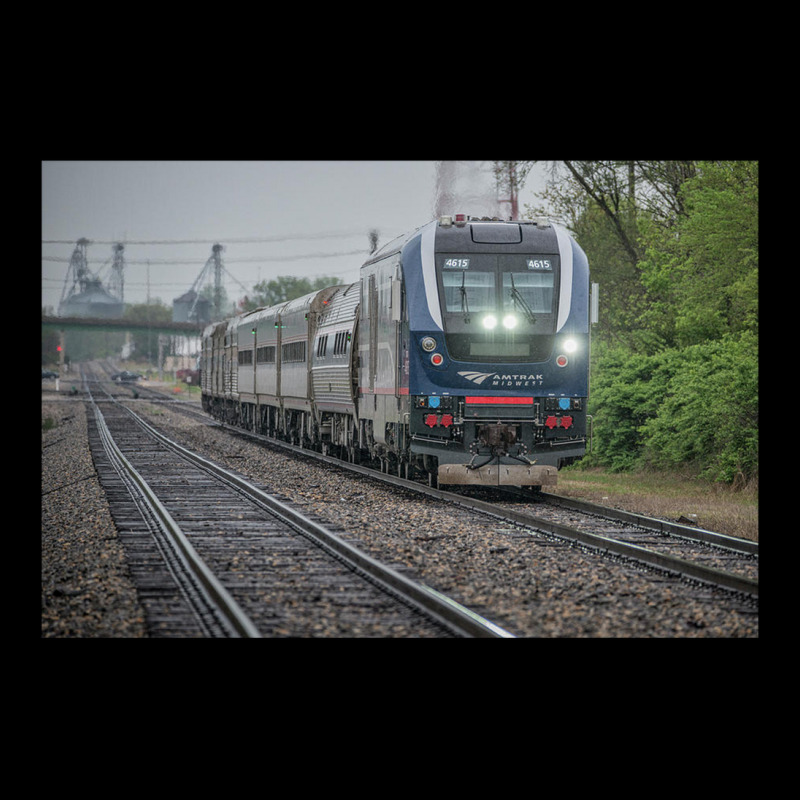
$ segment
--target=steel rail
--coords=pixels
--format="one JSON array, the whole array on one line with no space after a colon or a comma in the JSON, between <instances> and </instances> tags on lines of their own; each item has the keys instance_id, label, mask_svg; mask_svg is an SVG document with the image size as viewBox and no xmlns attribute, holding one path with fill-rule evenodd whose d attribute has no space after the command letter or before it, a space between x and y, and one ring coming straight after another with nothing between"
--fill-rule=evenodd
<instances>
[{"instance_id":1,"label":"steel rail","mask_svg":"<svg viewBox=\"0 0 800 800\"><path fill-rule=\"evenodd\" d=\"M516 638L513 634L425 584L411 580L349 544L328 529L255 486L245 479L187 449L167 437L130 409L122 406L145 429L163 444L196 465L205 469L261 504L280 520L294 528L321 547L390 593L409 603L460 635L477 638Z\"/></svg>"},{"instance_id":2,"label":"steel rail","mask_svg":"<svg viewBox=\"0 0 800 800\"><path fill-rule=\"evenodd\" d=\"M175 548L177 555L185 567L197 580L205 593L208 604L217 609L223 621L233 636L244 638L261 638L261 634L200 557L176 522L145 480L124 455L112 437L102 413L90 392L98 429L105 448L115 461L135 483L142 497Z\"/></svg>"},{"instance_id":3,"label":"steel rail","mask_svg":"<svg viewBox=\"0 0 800 800\"><path fill-rule=\"evenodd\" d=\"M715 545L747 554L757 555L759 550L758 542L748 540L695 527L604 506L587 501L563 497L542 491L540 496L548 502L567 508L594 514L654 530L658 532Z\"/></svg>"},{"instance_id":4,"label":"steel rail","mask_svg":"<svg viewBox=\"0 0 800 800\"><path fill-rule=\"evenodd\" d=\"M491 503L455 494L394 475L381 472L257 434L223 423L218 423L225 429L287 449L395 486L401 486L502 520L538 530L608 553L633 559L651 566L735 591L758 596L758 581L694 563L672 556L659 553L637 545L619 541L597 534L593 534L546 520L527 513L498 508ZM607 516L605 507L597 506L595 511L600 515ZM637 515L629 515L639 520L644 519ZM663 523L666 528L671 523Z\"/></svg>"},{"instance_id":5,"label":"steel rail","mask_svg":"<svg viewBox=\"0 0 800 800\"><path fill-rule=\"evenodd\" d=\"M509 521L543 530L548 533L571 540L604 552L612 553L619 556L631 558L657 568L673 572L718 586L756 596L758 595L758 581L691 562L677 557L664 554L637 545L619 541L597 534L593 534L536 517L520 512L504 509L500 512L490 504L477 500L468 500L469 506L479 508L483 506L486 513L493 513Z\"/></svg>"}]
</instances>

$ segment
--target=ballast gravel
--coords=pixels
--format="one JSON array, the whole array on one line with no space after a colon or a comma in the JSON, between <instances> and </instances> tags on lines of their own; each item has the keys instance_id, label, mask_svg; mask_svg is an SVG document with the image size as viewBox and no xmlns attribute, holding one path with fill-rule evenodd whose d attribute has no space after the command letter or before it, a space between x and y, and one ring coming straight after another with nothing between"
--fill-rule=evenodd
<instances>
[{"instance_id":1,"label":"ballast gravel","mask_svg":"<svg viewBox=\"0 0 800 800\"><path fill-rule=\"evenodd\" d=\"M329 467L319 466L233 435L204 420L182 415L161 404L140 400L134 409L190 448L262 485L267 491L294 504L374 555L490 618L514 636L549 638L758 638L758 607L710 589L692 588L690 599L685 585L527 532L499 520L477 518L465 511ZM43 397L42 417L56 419L56 426L42 433L42 637L146 637L144 620L105 499L94 472L86 434L84 402L49 400Z\"/></svg>"},{"instance_id":2,"label":"ballast gravel","mask_svg":"<svg viewBox=\"0 0 800 800\"><path fill-rule=\"evenodd\" d=\"M43 399L42 407L41 590L41 637L46 638L142 638L146 637L145 618L126 564L125 555L93 463L88 441L85 403L74 400Z\"/></svg>"}]
</instances>

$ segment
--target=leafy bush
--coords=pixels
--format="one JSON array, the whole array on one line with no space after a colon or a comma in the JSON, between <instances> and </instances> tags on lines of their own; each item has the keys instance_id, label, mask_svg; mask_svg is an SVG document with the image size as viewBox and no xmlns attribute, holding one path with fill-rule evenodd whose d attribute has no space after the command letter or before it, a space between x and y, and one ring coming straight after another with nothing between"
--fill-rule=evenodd
<instances>
[{"instance_id":1,"label":"leafy bush","mask_svg":"<svg viewBox=\"0 0 800 800\"><path fill-rule=\"evenodd\" d=\"M699 468L703 475L713 480L729 483L747 481L758 473L758 377L757 344L754 334L745 333L740 337L729 337L679 350L681 364L669 381L664 401L656 415L649 418L641 427L643 458L655 466L670 467L689 465Z\"/></svg>"},{"instance_id":2,"label":"leafy bush","mask_svg":"<svg viewBox=\"0 0 800 800\"><path fill-rule=\"evenodd\" d=\"M593 451L582 463L618 471L648 466L681 471L688 469L712 480L740 484L758 476L758 348L759 250L758 162L746 161L707 161L703 162L582 162L570 162L571 170L584 193L575 194L585 205L572 205L595 281L600 281L603 313L594 333L589 413L593 415ZM562 204L569 202L569 194L561 191Z\"/></svg>"},{"instance_id":3,"label":"leafy bush","mask_svg":"<svg viewBox=\"0 0 800 800\"><path fill-rule=\"evenodd\" d=\"M584 461L588 465L606 466L615 472L636 467L642 453L643 441L641 430L648 420L655 416L666 391L663 355L650 356L632 353L625 347L607 348L600 343L593 351L589 412L593 418L593 443L591 456Z\"/></svg>"},{"instance_id":4,"label":"leafy bush","mask_svg":"<svg viewBox=\"0 0 800 800\"><path fill-rule=\"evenodd\" d=\"M754 334L746 332L739 337L732 336L685 348L674 348L650 355L632 353L625 348L596 347L592 373L592 387L589 410L594 419L593 453L584 461L588 465L604 466L616 471L645 466L664 468L692 467L709 479L724 482L747 481L758 473L758 376L757 341Z\"/></svg>"}]
</instances>

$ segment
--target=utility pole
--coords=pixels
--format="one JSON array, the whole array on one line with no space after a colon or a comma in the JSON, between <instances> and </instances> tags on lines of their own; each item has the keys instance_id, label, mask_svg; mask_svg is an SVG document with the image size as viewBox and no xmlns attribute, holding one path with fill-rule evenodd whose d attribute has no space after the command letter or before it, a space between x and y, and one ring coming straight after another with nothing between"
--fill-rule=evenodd
<instances>
[{"instance_id":1,"label":"utility pole","mask_svg":"<svg viewBox=\"0 0 800 800\"><path fill-rule=\"evenodd\" d=\"M494 168L498 194L498 204L509 204L510 219L519 219L519 203L518 199L519 189L523 184L534 162L526 161L501 161L494 163Z\"/></svg>"},{"instance_id":2,"label":"utility pole","mask_svg":"<svg viewBox=\"0 0 800 800\"><path fill-rule=\"evenodd\" d=\"M214 297L214 305L215 319L220 319L222 316L221 302L222 296L222 271L221 252L223 248L221 244L214 244L212 248L215 270Z\"/></svg>"},{"instance_id":3,"label":"utility pole","mask_svg":"<svg viewBox=\"0 0 800 800\"><path fill-rule=\"evenodd\" d=\"M119 299L120 303L124 303L124 256L123 258L124 246L118 243L113 246L114 255L112 267L108 285L108 289L111 294Z\"/></svg>"}]
</instances>

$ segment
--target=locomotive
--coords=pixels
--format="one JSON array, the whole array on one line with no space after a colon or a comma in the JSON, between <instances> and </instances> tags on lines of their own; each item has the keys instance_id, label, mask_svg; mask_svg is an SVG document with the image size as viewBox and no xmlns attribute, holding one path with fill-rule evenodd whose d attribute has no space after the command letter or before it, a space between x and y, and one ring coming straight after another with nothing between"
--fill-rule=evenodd
<instances>
[{"instance_id":1,"label":"locomotive","mask_svg":"<svg viewBox=\"0 0 800 800\"><path fill-rule=\"evenodd\" d=\"M454 215L435 220L384 245L362 265L358 282L332 287L207 326L202 335L201 380L203 409L220 421L359 463L368 461L405 477L427 475L430 484L508 485L538 487L556 485L558 469L581 458L586 450L590 331L597 291L590 291L589 264L583 251L566 230L545 220L500 220Z\"/></svg>"}]
</instances>

